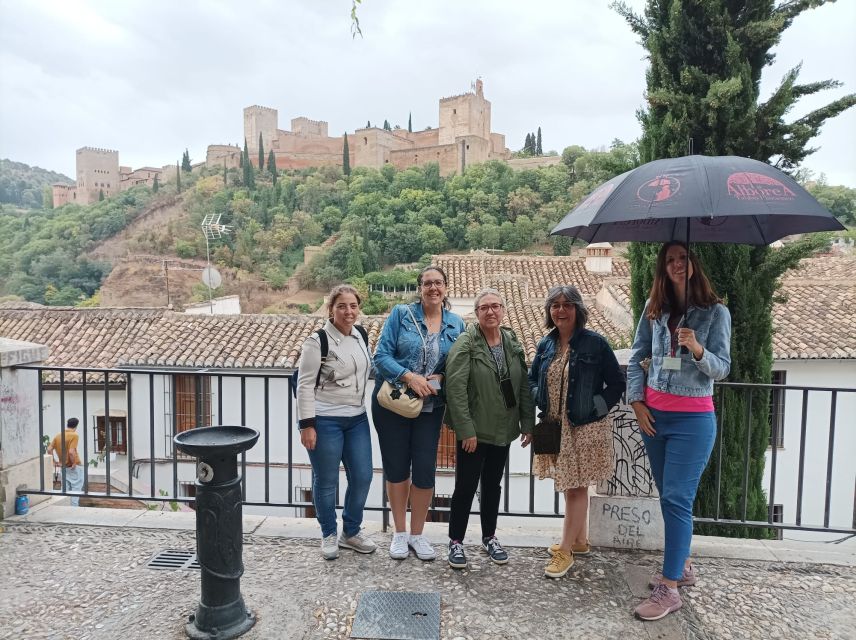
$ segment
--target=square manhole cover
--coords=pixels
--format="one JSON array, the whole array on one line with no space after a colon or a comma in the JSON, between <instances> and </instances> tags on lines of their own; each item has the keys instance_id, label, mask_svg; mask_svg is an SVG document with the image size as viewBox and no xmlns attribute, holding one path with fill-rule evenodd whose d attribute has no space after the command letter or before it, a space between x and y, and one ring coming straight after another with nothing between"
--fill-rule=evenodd
<instances>
[{"instance_id":1,"label":"square manhole cover","mask_svg":"<svg viewBox=\"0 0 856 640\"><path fill-rule=\"evenodd\" d=\"M350 637L375 640L438 640L440 633L440 593L398 592L370 591L361 595Z\"/></svg>"}]
</instances>

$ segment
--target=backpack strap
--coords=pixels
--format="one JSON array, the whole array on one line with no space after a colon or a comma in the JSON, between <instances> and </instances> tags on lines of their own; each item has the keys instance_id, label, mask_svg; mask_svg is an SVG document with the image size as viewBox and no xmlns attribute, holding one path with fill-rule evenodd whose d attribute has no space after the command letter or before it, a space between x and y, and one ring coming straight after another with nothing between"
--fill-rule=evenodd
<instances>
[{"instance_id":1,"label":"backpack strap","mask_svg":"<svg viewBox=\"0 0 856 640\"><path fill-rule=\"evenodd\" d=\"M364 342L367 349L369 348L368 333L364 326L355 323L354 327L360 334L362 337Z\"/></svg>"},{"instance_id":2,"label":"backpack strap","mask_svg":"<svg viewBox=\"0 0 856 640\"><path fill-rule=\"evenodd\" d=\"M321 362L322 366L325 361L329 351L328 335L322 327L315 332L320 342ZM319 364L319 370L316 377L315 390L320 385L321 373L321 367Z\"/></svg>"}]
</instances>

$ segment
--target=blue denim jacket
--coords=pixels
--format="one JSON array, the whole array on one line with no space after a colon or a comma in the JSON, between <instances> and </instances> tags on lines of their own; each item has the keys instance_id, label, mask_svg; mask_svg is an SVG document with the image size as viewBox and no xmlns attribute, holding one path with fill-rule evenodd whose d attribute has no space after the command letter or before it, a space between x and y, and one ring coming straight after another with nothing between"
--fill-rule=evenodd
<instances>
[{"instance_id":1,"label":"blue denim jacket","mask_svg":"<svg viewBox=\"0 0 856 640\"><path fill-rule=\"evenodd\" d=\"M580 426L603 418L620 399L625 389L625 379L614 353L605 338L590 329L576 330L570 340L571 355L569 359L567 395L565 407L571 425ZM539 341L529 374L529 386L536 404L541 411L541 417L549 412L549 396L547 388L547 371L555 356L559 330L554 329Z\"/></svg>"},{"instance_id":2,"label":"blue denim jacket","mask_svg":"<svg viewBox=\"0 0 856 640\"><path fill-rule=\"evenodd\" d=\"M403 375L409 371L419 371L423 353L423 344L418 331L407 309L407 305L401 304L394 307L385 323L375 352L374 361L377 376L376 387L384 381L398 382ZM443 308L439 340L440 360L432 373L444 373L446 357L453 343L466 328L465 321L458 315ZM421 304L417 302L409 305L423 335L427 335L427 327L424 321L424 313Z\"/></svg>"},{"instance_id":3,"label":"blue denim jacket","mask_svg":"<svg viewBox=\"0 0 856 640\"><path fill-rule=\"evenodd\" d=\"M671 337L668 326L669 312L664 312L656 321L645 318L650 300L646 304L638 324L627 369L628 389L628 403L644 400L646 377L640 363L649 356L651 360L647 375L647 386L658 391L689 397L712 396L714 380L722 380L729 374L731 362L730 356L731 320L729 309L720 303L705 308L691 306L688 311L686 325L695 331L696 339L705 348L702 358L696 362L691 353L681 355L678 349L675 355L682 359L681 370L668 370L663 368L663 357L671 355Z\"/></svg>"}]
</instances>

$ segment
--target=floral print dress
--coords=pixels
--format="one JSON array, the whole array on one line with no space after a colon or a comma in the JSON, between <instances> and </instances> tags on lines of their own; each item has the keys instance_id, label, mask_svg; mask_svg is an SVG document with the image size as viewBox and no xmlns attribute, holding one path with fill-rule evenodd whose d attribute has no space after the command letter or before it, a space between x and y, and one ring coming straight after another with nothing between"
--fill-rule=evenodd
<instances>
[{"instance_id":1,"label":"floral print dress","mask_svg":"<svg viewBox=\"0 0 856 640\"><path fill-rule=\"evenodd\" d=\"M561 398L567 398L568 375L566 370L563 383L562 371L568 367L570 350L566 350L562 355L554 358L547 370L547 383L549 402L549 417L556 420L562 407L562 432L560 450L558 454L539 454L534 457L533 469L540 479L553 478L556 492L573 488L589 486L610 478L613 473L613 455L611 422L608 417L577 427L571 427Z\"/></svg>"}]
</instances>

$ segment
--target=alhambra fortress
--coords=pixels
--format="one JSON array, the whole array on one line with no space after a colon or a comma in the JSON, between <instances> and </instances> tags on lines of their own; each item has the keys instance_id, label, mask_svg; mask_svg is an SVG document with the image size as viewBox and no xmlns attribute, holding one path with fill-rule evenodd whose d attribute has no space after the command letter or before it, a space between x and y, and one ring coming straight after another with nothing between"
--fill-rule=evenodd
<instances>
[{"instance_id":1,"label":"alhambra fortress","mask_svg":"<svg viewBox=\"0 0 856 640\"><path fill-rule=\"evenodd\" d=\"M437 162L443 176L462 172L466 166L492 160L503 160L518 169L559 163L560 158L555 156L512 159L503 134L491 131L491 103L485 98L481 79L474 81L471 92L439 99L439 127L416 132L401 129L387 130L376 127L361 128L348 135L350 163L352 167L380 168L388 164L400 169ZM328 136L328 122L301 117L292 118L290 130L279 129L278 110L269 107L254 105L243 109L244 136L252 163L257 164L259 137L266 153L273 149L277 168L283 170L325 166L343 166L344 136ZM120 165L118 151L83 146L76 153L76 185L53 184L53 204L58 207L70 202L87 204L140 184L153 185L156 177L162 183L175 176L175 166L132 168ZM210 167L238 168L242 149L239 145L208 145L205 164Z\"/></svg>"}]
</instances>

